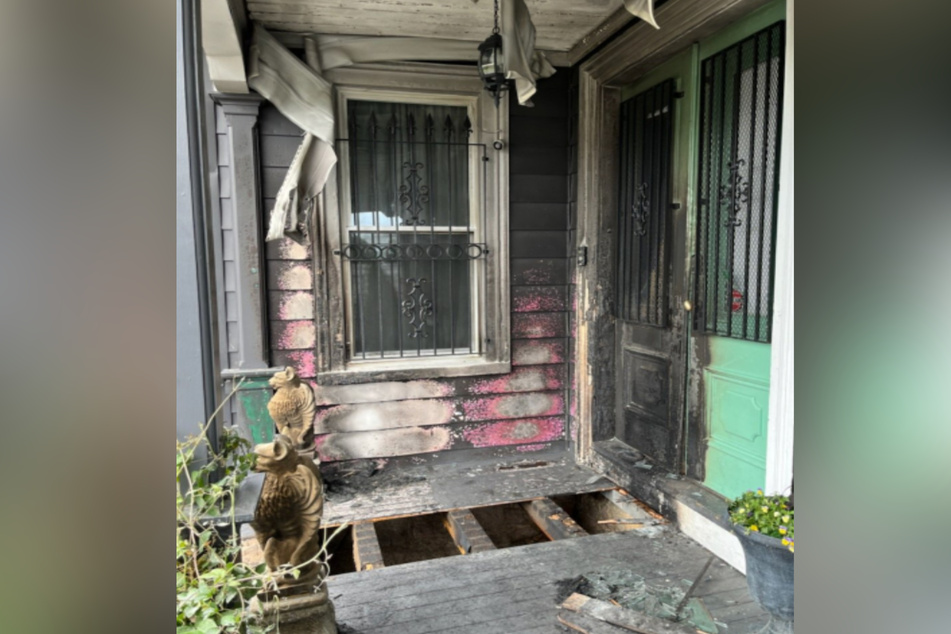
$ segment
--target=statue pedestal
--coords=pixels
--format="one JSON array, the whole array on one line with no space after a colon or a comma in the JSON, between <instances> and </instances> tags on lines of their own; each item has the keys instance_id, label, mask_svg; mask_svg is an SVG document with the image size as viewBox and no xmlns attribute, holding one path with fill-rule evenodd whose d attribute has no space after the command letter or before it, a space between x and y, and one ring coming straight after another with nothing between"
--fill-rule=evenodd
<instances>
[{"instance_id":1,"label":"statue pedestal","mask_svg":"<svg viewBox=\"0 0 951 634\"><path fill-rule=\"evenodd\" d=\"M323 583L316 593L310 592L295 594L269 595L265 597L256 597L250 602L249 610L252 618L266 625L277 625L281 634L337 634L334 608L329 596L326 583ZM291 588L284 592L294 592Z\"/></svg>"}]
</instances>

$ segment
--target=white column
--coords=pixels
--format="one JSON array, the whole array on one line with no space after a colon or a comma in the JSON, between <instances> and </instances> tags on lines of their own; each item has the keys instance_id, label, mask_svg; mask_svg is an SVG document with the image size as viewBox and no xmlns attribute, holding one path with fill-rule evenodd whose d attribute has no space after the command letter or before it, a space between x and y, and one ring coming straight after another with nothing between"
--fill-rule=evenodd
<instances>
[{"instance_id":1,"label":"white column","mask_svg":"<svg viewBox=\"0 0 951 634\"><path fill-rule=\"evenodd\" d=\"M794 0L787 0L786 49L782 136L782 145L780 155L774 307L771 355L769 417L766 464L766 489L768 494L788 492L793 475L794 421L794 164L793 150L794 128L794 45L793 12Z\"/></svg>"}]
</instances>

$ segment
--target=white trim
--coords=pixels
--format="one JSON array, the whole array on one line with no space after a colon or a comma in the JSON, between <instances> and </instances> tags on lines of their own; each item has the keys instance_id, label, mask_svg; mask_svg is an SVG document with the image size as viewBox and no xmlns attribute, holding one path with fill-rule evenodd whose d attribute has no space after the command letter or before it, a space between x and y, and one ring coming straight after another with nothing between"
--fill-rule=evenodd
<instances>
[{"instance_id":1,"label":"white trim","mask_svg":"<svg viewBox=\"0 0 951 634\"><path fill-rule=\"evenodd\" d=\"M794 69L793 0L787 0L786 51L782 136L780 155L774 307L771 350L770 392L766 464L766 489L768 494L788 492L793 475L794 421L794 169L793 143L794 117L793 81Z\"/></svg>"},{"instance_id":2,"label":"white trim","mask_svg":"<svg viewBox=\"0 0 951 634\"><path fill-rule=\"evenodd\" d=\"M244 60L239 35L227 0L201 0L201 41L207 62L209 77L215 92L245 94L249 92L246 81Z\"/></svg>"},{"instance_id":3,"label":"white trim","mask_svg":"<svg viewBox=\"0 0 951 634\"><path fill-rule=\"evenodd\" d=\"M745 556L738 538L731 532L691 508L679 500L675 500L674 505L677 521L677 527L682 533L692 539L743 574L746 574L745 561Z\"/></svg>"},{"instance_id":4,"label":"white trim","mask_svg":"<svg viewBox=\"0 0 951 634\"><path fill-rule=\"evenodd\" d=\"M503 100L498 112L473 70L430 64L405 63L401 64L370 64L330 71L335 77L338 139L347 137L347 101L352 99L461 106L466 108L473 128L473 142L486 144L490 161L484 182L482 161L470 161L470 215L468 229L474 241L487 243L494 261L478 260L470 262L473 284L470 306L472 311L472 355L451 355L402 359L350 359L339 352L332 355L332 361L318 371L318 382L349 379L374 380L379 373L391 379L397 375L413 378L498 373L510 369L508 271L508 149L493 150L492 140L507 138L508 102ZM342 196L326 205L327 230L324 236L331 254L346 240L347 227L340 231L341 225L350 223L349 197ZM330 321L342 324L340 340L351 340L353 311L348 309L350 290L348 267L339 267L339 294L331 293L328 299L339 318ZM341 159L337 167L341 184L348 181L347 146L340 144ZM342 306L334 306L334 296L342 298ZM457 234L464 226L452 226ZM486 195L483 201L481 194L484 184ZM386 232L393 227L379 227ZM335 330L330 340L338 336Z\"/></svg>"}]
</instances>

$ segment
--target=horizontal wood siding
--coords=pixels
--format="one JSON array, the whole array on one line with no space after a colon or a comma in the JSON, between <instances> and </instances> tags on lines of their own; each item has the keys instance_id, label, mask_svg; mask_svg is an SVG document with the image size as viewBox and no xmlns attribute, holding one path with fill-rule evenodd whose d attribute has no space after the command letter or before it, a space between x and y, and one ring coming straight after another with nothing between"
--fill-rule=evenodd
<instances>
[{"instance_id":1,"label":"horizontal wood siding","mask_svg":"<svg viewBox=\"0 0 951 634\"><path fill-rule=\"evenodd\" d=\"M313 385L319 406L315 424L319 454L326 461L415 456L467 449L514 447L521 452L546 451L566 444L567 376L569 321L567 202L568 71L562 71L539 83L535 109L512 104L510 151L511 205L510 210L512 329L513 371L506 375L321 387L315 381L315 322L313 289L314 277L311 250L288 240L266 244L268 309L272 366L292 365ZM269 215L278 186L300 140L300 132L269 104L262 104L259 125L263 211Z\"/></svg>"}]
</instances>

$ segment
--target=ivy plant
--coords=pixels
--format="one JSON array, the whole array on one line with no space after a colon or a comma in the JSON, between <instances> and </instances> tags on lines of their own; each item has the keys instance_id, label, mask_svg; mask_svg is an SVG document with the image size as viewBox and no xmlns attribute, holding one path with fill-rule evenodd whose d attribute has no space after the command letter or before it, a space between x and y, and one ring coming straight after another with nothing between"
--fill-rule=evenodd
<instances>
[{"instance_id":1,"label":"ivy plant","mask_svg":"<svg viewBox=\"0 0 951 634\"><path fill-rule=\"evenodd\" d=\"M177 592L176 613L177 634L263 634L276 628L249 617L248 605L253 597L265 589L280 602L275 576L267 570L265 564L251 565L241 561L241 542L235 515L235 494L240 484L253 469L255 461L250 442L231 429L225 429L214 448L208 439L207 432L221 409L240 387L242 379L197 434L176 443L176 588ZM280 575L297 577L304 566L316 562L329 575L329 543L349 525L343 522L331 535L324 531L322 547L313 559L280 571ZM205 448L208 458L204 464L198 464L194 457L200 446ZM231 518L224 527L208 518Z\"/></svg>"}]
</instances>

